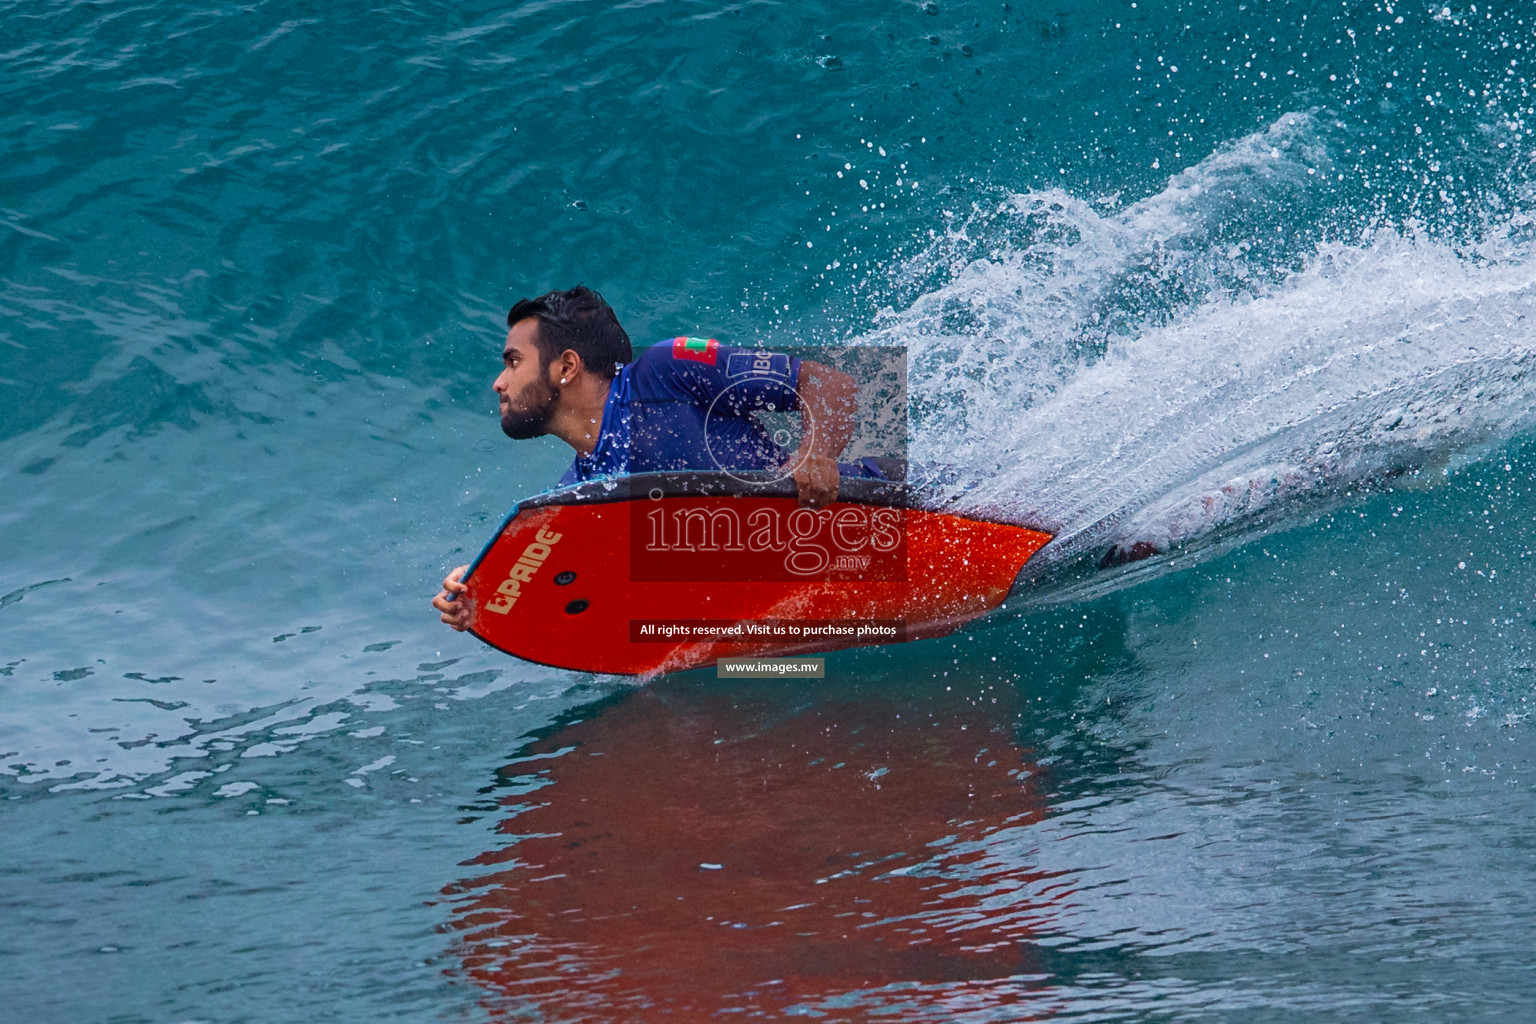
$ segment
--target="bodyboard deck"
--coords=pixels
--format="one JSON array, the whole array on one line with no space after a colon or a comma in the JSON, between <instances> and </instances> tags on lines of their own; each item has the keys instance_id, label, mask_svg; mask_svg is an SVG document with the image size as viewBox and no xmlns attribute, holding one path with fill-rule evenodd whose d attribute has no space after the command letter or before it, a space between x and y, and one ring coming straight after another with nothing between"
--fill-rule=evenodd
<instances>
[{"instance_id":1,"label":"bodyboard deck","mask_svg":"<svg viewBox=\"0 0 1536 1024\"><path fill-rule=\"evenodd\" d=\"M578 671L645 676L711 665L721 658L794 655L943 635L1000 605L1025 562L1052 538L1048 533L915 507L909 489L896 482L844 478L837 502L816 511L799 506L792 481L753 480L749 474L677 472L645 474L589 483L542 494L516 505L466 575L472 632L490 645L525 660Z\"/></svg>"}]
</instances>

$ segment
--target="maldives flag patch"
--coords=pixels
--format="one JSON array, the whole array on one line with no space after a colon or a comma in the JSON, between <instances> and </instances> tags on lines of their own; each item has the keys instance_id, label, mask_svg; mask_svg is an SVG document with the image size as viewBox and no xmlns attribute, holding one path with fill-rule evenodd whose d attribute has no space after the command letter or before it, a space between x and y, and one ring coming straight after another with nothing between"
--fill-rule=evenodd
<instances>
[{"instance_id":1,"label":"maldives flag patch","mask_svg":"<svg viewBox=\"0 0 1536 1024\"><path fill-rule=\"evenodd\" d=\"M717 362L719 344L717 340L693 337L676 337L672 344L672 354L675 359L685 359L713 365Z\"/></svg>"}]
</instances>

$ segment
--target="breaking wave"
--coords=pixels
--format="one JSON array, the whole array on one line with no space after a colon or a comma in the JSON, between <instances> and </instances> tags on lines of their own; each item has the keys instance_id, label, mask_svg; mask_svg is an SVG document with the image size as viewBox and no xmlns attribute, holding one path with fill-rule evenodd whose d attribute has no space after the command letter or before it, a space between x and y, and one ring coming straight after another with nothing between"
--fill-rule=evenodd
<instances>
[{"instance_id":1,"label":"breaking wave","mask_svg":"<svg viewBox=\"0 0 1536 1024\"><path fill-rule=\"evenodd\" d=\"M949 508L1049 530L1057 538L1030 563L1023 579L1040 599L1060 599L1121 585L1175 562L1203 556L1373 487L1431 485L1452 464L1531 427L1536 418L1536 285L1529 252L1530 216L1512 213L1469 244L1432 236L1414 225L1362 225L1341 239L1320 216L1334 173L1319 116L1297 112L1170 178L1163 191L1122 209L1114 196L1091 203L1054 190L1006 196L992 209L974 208L904 269L948 278L898 312L888 309L867 341L909 348L913 464L959 467L958 482L931 485Z\"/></svg>"}]
</instances>

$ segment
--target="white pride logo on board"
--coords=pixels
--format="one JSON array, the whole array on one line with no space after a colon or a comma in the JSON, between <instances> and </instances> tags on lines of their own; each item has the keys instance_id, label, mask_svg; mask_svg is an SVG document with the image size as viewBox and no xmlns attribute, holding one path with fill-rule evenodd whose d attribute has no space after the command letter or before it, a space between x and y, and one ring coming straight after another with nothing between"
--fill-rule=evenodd
<instances>
[{"instance_id":1,"label":"white pride logo on board","mask_svg":"<svg viewBox=\"0 0 1536 1024\"><path fill-rule=\"evenodd\" d=\"M496 596L485 605L485 611L506 615L520 596L522 585L531 581L552 551L552 546L560 541L563 535L541 528L536 535L534 542L529 544L511 568L508 576L497 588Z\"/></svg>"}]
</instances>

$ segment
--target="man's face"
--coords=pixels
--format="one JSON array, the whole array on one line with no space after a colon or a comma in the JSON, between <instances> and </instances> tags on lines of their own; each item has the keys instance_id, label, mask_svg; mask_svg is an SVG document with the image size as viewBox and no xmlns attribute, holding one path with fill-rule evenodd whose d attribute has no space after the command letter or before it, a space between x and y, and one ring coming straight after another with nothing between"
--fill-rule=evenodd
<instances>
[{"instance_id":1,"label":"man's face","mask_svg":"<svg viewBox=\"0 0 1536 1024\"><path fill-rule=\"evenodd\" d=\"M548 379L548 366L543 361L536 341L538 320L530 317L519 321L509 330L503 353L504 368L493 383L493 390L498 394L502 429L507 436L514 439L528 439L541 436L547 432L547 423L553 413L557 394Z\"/></svg>"}]
</instances>

